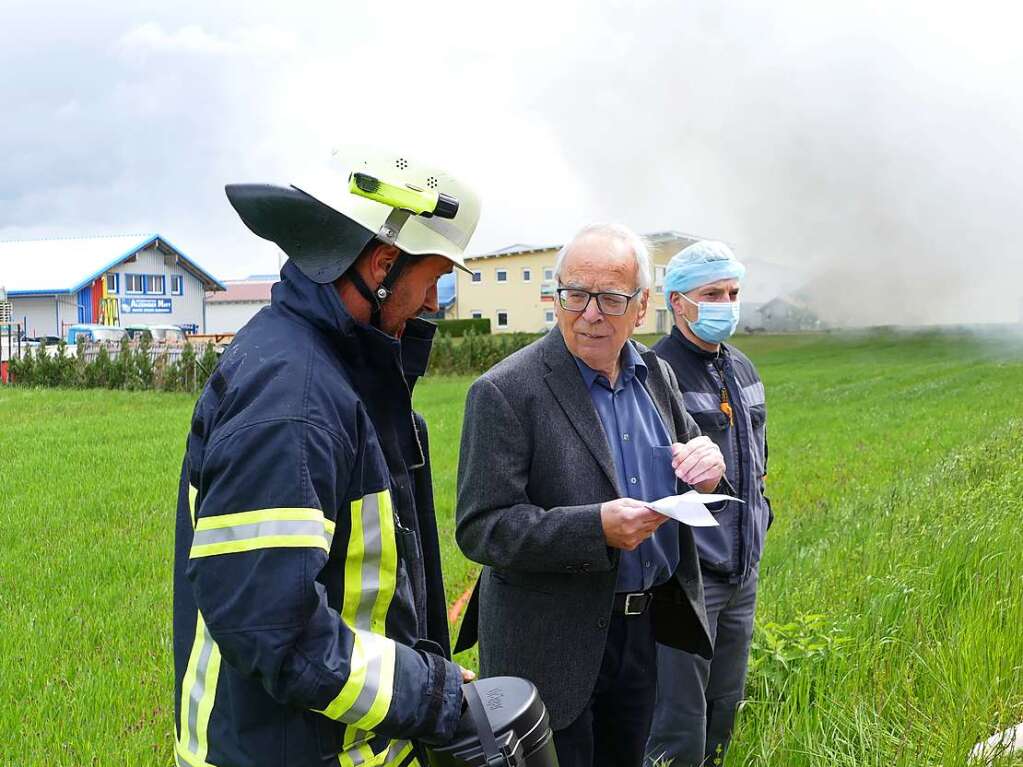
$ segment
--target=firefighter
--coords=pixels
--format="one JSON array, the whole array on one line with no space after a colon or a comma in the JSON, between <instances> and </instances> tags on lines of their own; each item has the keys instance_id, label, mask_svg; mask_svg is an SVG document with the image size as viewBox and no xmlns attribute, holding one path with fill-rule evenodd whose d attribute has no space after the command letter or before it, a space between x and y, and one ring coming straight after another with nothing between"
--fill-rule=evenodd
<instances>
[{"instance_id":1,"label":"firefighter","mask_svg":"<svg viewBox=\"0 0 1023 767\"><path fill-rule=\"evenodd\" d=\"M279 245L289 257L269 304L242 328L205 385L193 414L179 488L174 576L174 619L176 762L179 767L311 767L315 765L407 765L421 757L420 742L439 744L453 737L462 711L462 685L472 674L451 663L424 423L411 409L411 387L425 367L435 326L416 316L437 309L437 279L464 263L464 250L478 222L479 202L472 190L446 173L403 156L366 153L346 166L362 179L379 179L439 206L393 207L380 196L358 196L340 172L325 187L228 186L228 199L252 232Z\"/></svg>"},{"instance_id":2,"label":"firefighter","mask_svg":"<svg viewBox=\"0 0 1023 767\"><path fill-rule=\"evenodd\" d=\"M752 362L739 350L726 342L738 326L740 283L746 271L723 242L700 241L682 250L668 263L664 281L665 298L675 317L675 328L652 348L669 364L677 377L687 411L725 455L729 483L744 503L729 502L717 513L718 527L693 528L700 559L707 618L714 652L711 661L661 644L657 651L657 700L653 724L646 749L648 765L669 762L677 766L723 764L744 686L753 628L760 558L772 514L765 490L767 473L766 407L764 386Z\"/></svg>"}]
</instances>

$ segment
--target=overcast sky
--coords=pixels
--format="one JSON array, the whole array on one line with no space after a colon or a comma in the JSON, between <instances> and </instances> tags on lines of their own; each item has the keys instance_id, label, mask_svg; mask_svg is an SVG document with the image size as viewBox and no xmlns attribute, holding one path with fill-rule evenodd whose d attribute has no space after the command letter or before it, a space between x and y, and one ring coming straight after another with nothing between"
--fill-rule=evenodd
<instances>
[{"instance_id":1,"label":"overcast sky","mask_svg":"<svg viewBox=\"0 0 1023 767\"><path fill-rule=\"evenodd\" d=\"M479 188L485 208L471 251L481 252L515 243L562 243L579 225L596 220L618 220L644 232L674 229L729 241L743 258L783 265L811 280L814 298L837 318L853 322L1018 321L1023 307L1023 46L1018 42L1023 13L983 0L966 3L843 0L754 2L515 2L371 3L185 2L80 3L0 0L0 239L158 231L220 278L276 271L277 251L245 230L222 194L225 182L292 182L322 164L336 145L377 143L447 167Z\"/></svg>"}]
</instances>

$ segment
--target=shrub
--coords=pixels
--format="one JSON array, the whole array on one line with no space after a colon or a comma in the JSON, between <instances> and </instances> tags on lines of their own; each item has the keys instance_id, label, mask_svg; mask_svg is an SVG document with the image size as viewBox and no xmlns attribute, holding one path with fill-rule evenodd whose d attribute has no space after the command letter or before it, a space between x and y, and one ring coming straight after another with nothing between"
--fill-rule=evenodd
<instances>
[{"instance_id":1,"label":"shrub","mask_svg":"<svg viewBox=\"0 0 1023 767\"><path fill-rule=\"evenodd\" d=\"M54 364L51 373L52 381L51 385L66 388L73 388L76 384L76 359L68 354L67 342L62 339L58 343L56 357L53 358Z\"/></svg>"},{"instance_id":2,"label":"shrub","mask_svg":"<svg viewBox=\"0 0 1023 767\"><path fill-rule=\"evenodd\" d=\"M11 382L15 385L27 387L100 388L142 390L151 389L170 391L196 391L202 387L218 363L219 356L213 343L205 345L199 357L191 343L186 343L177 359L172 362L166 350L154 355L150 339L144 337L136 347L127 339L121 341L116 356L112 356L106 344L100 344L93 359L89 361L86 356L87 348L83 339L79 339L73 355L68 353L67 344L62 340L54 351L48 352L43 346L25 350L23 356L10 359Z\"/></svg>"},{"instance_id":3,"label":"shrub","mask_svg":"<svg viewBox=\"0 0 1023 767\"><path fill-rule=\"evenodd\" d=\"M149 389L153 388L154 365L151 356L151 340L148 334L143 334L138 347L134 352L132 362L133 388L142 389Z\"/></svg>"},{"instance_id":4,"label":"shrub","mask_svg":"<svg viewBox=\"0 0 1023 767\"><path fill-rule=\"evenodd\" d=\"M56 362L46 351L45 345L41 344L36 348L35 357L35 379L32 385L43 386L55 386L56 382L55 378L56 374Z\"/></svg>"},{"instance_id":5,"label":"shrub","mask_svg":"<svg viewBox=\"0 0 1023 767\"><path fill-rule=\"evenodd\" d=\"M82 385L87 388L113 388L114 370L114 364L105 345L101 345L93 362L86 365L83 372Z\"/></svg>"},{"instance_id":6,"label":"shrub","mask_svg":"<svg viewBox=\"0 0 1023 767\"><path fill-rule=\"evenodd\" d=\"M12 382L17 385L28 386L32 386L36 385L36 375L37 377L35 358L30 349L26 349L24 353L21 357L16 357L10 360L10 370Z\"/></svg>"},{"instance_id":7,"label":"shrub","mask_svg":"<svg viewBox=\"0 0 1023 767\"><path fill-rule=\"evenodd\" d=\"M435 321L438 327L438 334L442 334L449 337L461 337L471 332L481 335L489 335L491 332L491 320L486 318L474 319L461 319L439 320Z\"/></svg>"},{"instance_id":8,"label":"shrub","mask_svg":"<svg viewBox=\"0 0 1023 767\"><path fill-rule=\"evenodd\" d=\"M219 356L213 343L207 343L204 348L202 355L198 360L198 366L197 377L195 381L195 389L201 389L212 374L219 361Z\"/></svg>"},{"instance_id":9,"label":"shrub","mask_svg":"<svg viewBox=\"0 0 1023 767\"><path fill-rule=\"evenodd\" d=\"M196 390L197 376L197 360L194 348L190 342L186 342L181 356L178 362L177 381L178 390L185 391L192 391Z\"/></svg>"},{"instance_id":10,"label":"shrub","mask_svg":"<svg viewBox=\"0 0 1023 767\"><path fill-rule=\"evenodd\" d=\"M203 387L220 361L215 344L205 344L200 351L187 341L176 361L171 361L166 350L154 356L150 339L144 337L136 347L126 338L121 341L115 357L106 344L100 344L93 359L87 360L85 343L79 341L73 355L68 354L67 344L62 340L53 354L40 345L35 351L27 350L21 358L12 359L10 367L13 385L76 388L100 388L136 390L153 389L168 391L198 391ZM437 334L429 368L433 374L475 375L483 372L511 354L536 340L537 335L521 333L500 334L478 333L471 328L460 339L446 334Z\"/></svg>"},{"instance_id":11,"label":"shrub","mask_svg":"<svg viewBox=\"0 0 1023 767\"><path fill-rule=\"evenodd\" d=\"M840 654L849 640L839 628L828 624L826 616L819 614L802 614L784 625L774 622L756 623L752 642L749 666L749 689L765 699L782 699L789 681L802 667L821 661L832 655Z\"/></svg>"},{"instance_id":12,"label":"shrub","mask_svg":"<svg viewBox=\"0 0 1023 767\"><path fill-rule=\"evenodd\" d=\"M493 335L479 335L471 331L458 341L446 336L439 336L434 344L429 370L434 374L477 374L485 371L511 354L536 340L535 334L516 333Z\"/></svg>"},{"instance_id":13,"label":"shrub","mask_svg":"<svg viewBox=\"0 0 1023 767\"><path fill-rule=\"evenodd\" d=\"M84 337L80 336L76 340L76 344L74 362L74 373L73 380L67 384L69 387L80 388L84 385L86 372L88 364L86 360L86 349Z\"/></svg>"}]
</instances>

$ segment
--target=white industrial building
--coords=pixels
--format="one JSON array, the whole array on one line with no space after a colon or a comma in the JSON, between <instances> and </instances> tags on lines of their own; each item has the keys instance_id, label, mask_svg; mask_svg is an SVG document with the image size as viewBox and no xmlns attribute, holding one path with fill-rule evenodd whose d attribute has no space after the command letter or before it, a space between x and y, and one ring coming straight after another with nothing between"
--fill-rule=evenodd
<instances>
[{"instance_id":1,"label":"white industrial building","mask_svg":"<svg viewBox=\"0 0 1023 767\"><path fill-rule=\"evenodd\" d=\"M113 314L113 324L173 324L193 333L206 333L206 297L208 293L225 290L225 286L158 233L120 236L13 241L0 242L0 287L6 288L11 322L21 326L21 332L28 337L56 336L66 338L68 329L72 324L99 322L101 312Z\"/></svg>"},{"instance_id":2,"label":"white industrial building","mask_svg":"<svg viewBox=\"0 0 1023 767\"><path fill-rule=\"evenodd\" d=\"M206 299L207 307L206 319L207 325L207 333L214 334L236 333L262 308L270 304L272 286L280 279L274 275L254 275L241 280L225 280L223 283L226 289L220 292L208 294Z\"/></svg>"}]
</instances>

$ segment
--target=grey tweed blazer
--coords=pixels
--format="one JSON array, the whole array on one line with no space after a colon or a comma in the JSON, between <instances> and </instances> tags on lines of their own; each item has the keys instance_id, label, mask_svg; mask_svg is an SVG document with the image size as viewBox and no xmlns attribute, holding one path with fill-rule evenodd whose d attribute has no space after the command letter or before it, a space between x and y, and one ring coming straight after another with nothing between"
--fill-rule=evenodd
<instances>
[{"instance_id":1,"label":"grey tweed blazer","mask_svg":"<svg viewBox=\"0 0 1023 767\"><path fill-rule=\"evenodd\" d=\"M607 547L598 510L603 502L628 495L618 486L613 461L604 431L576 364L558 328L495 366L472 385L467 396L458 477L456 540L466 556L484 566L465 617L455 651L480 643L480 671L483 676L511 675L525 677L537 685L556 730L566 727L578 717L592 694L602 660L615 589L620 551ZM707 624L698 556L691 529L680 524L681 562L673 580L658 589L652 610L657 641L710 658L712 650ZM684 408L672 368L639 343L632 341L648 366L646 387L674 441L688 441L700 431Z\"/></svg>"}]
</instances>

